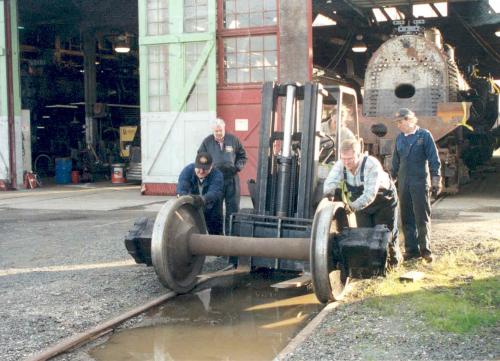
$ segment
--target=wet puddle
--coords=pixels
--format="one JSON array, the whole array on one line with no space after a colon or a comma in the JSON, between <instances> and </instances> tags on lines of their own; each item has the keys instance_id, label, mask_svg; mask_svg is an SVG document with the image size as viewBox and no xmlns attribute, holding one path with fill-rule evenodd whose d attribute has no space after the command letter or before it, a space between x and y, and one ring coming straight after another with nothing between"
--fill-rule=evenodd
<instances>
[{"instance_id":1,"label":"wet puddle","mask_svg":"<svg viewBox=\"0 0 500 361\"><path fill-rule=\"evenodd\" d=\"M270 287L271 284L293 277L275 273L255 273L239 278L237 283L229 286L206 289L195 294L183 295L149 312L142 322L134 328L118 332L105 343L88 352L95 360L110 361L152 360L156 361L177 360L272 360L288 343L303 326L322 308L313 293L305 289L275 289Z\"/></svg>"}]
</instances>

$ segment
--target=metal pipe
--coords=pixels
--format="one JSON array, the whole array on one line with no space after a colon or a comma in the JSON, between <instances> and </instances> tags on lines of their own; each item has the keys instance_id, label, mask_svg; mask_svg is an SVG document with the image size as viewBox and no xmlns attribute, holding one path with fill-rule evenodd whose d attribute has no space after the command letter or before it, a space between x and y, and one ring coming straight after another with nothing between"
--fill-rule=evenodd
<instances>
[{"instance_id":1,"label":"metal pipe","mask_svg":"<svg viewBox=\"0 0 500 361\"><path fill-rule=\"evenodd\" d=\"M282 157L290 157L291 151L291 137L293 120L294 112L295 99L296 87L293 85L288 85L287 88L286 102L285 111L283 134L283 142Z\"/></svg>"},{"instance_id":2,"label":"metal pipe","mask_svg":"<svg viewBox=\"0 0 500 361\"><path fill-rule=\"evenodd\" d=\"M276 216L284 217L289 216L288 209L290 194L290 186L291 150L292 128L293 127L294 119L296 87L293 85L287 85L286 100L283 135L283 144L282 153L278 160L279 165L278 170L277 208Z\"/></svg>"},{"instance_id":3,"label":"metal pipe","mask_svg":"<svg viewBox=\"0 0 500 361\"><path fill-rule=\"evenodd\" d=\"M260 238L246 237L226 236L222 237L217 235L191 234L189 241L189 251L195 255L239 256L246 256L300 260L309 260L309 248L310 242L309 238Z\"/></svg>"},{"instance_id":4,"label":"metal pipe","mask_svg":"<svg viewBox=\"0 0 500 361\"><path fill-rule=\"evenodd\" d=\"M17 188L16 157L15 132L15 122L14 99L13 69L12 56L12 42L10 0L4 0L5 28L6 59L7 73L7 99L9 144L9 170L11 187Z\"/></svg>"}]
</instances>

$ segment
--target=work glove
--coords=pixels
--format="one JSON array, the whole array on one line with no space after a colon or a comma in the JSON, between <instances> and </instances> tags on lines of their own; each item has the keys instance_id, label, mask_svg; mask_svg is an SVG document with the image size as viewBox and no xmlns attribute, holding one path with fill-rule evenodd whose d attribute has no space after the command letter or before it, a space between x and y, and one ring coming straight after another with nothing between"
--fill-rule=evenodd
<instances>
[{"instance_id":1,"label":"work glove","mask_svg":"<svg viewBox=\"0 0 500 361\"><path fill-rule=\"evenodd\" d=\"M341 191L340 187L335 189L323 195L324 198L328 198L331 201L341 201L342 199Z\"/></svg>"},{"instance_id":2,"label":"work glove","mask_svg":"<svg viewBox=\"0 0 500 361\"><path fill-rule=\"evenodd\" d=\"M218 165L217 167L222 173L224 177L224 179L230 179L236 174L237 170L237 169L234 165L227 163L223 163L225 164Z\"/></svg>"},{"instance_id":3,"label":"work glove","mask_svg":"<svg viewBox=\"0 0 500 361\"><path fill-rule=\"evenodd\" d=\"M431 179L431 187L433 195L437 195L441 192L442 188L441 177L439 176L433 176Z\"/></svg>"},{"instance_id":4,"label":"work glove","mask_svg":"<svg viewBox=\"0 0 500 361\"><path fill-rule=\"evenodd\" d=\"M205 205L205 200L203 196L197 195L192 195L193 202L193 206L197 208L203 208Z\"/></svg>"},{"instance_id":5,"label":"work glove","mask_svg":"<svg viewBox=\"0 0 500 361\"><path fill-rule=\"evenodd\" d=\"M332 190L331 192L325 193L323 196L323 198L327 198L330 201L334 201L335 195L335 194Z\"/></svg>"}]
</instances>

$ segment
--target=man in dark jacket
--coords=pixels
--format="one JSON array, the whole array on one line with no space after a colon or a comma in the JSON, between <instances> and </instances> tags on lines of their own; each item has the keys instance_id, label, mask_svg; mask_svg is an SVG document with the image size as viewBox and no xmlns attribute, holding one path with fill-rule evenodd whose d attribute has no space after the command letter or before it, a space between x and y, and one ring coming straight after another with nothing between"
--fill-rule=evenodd
<instances>
[{"instance_id":1,"label":"man in dark jacket","mask_svg":"<svg viewBox=\"0 0 500 361\"><path fill-rule=\"evenodd\" d=\"M225 123L222 119L217 118L212 125L213 134L204 139L198 151L199 152L207 152L212 156L215 168L222 172L224 179L223 199L226 207L225 226L226 233L229 233L229 221L230 215L239 211L240 197L240 185L238 173L242 170L246 163L247 159L246 152L238 138L231 134L225 132Z\"/></svg>"},{"instance_id":2,"label":"man in dark jacket","mask_svg":"<svg viewBox=\"0 0 500 361\"><path fill-rule=\"evenodd\" d=\"M188 165L183 169L179 177L176 190L177 195L192 195L195 201L195 205L199 207L204 207L204 214L209 234L222 234L222 198L224 181L222 173L218 170L212 168L212 158L210 154L205 152L197 153L195 162Z\"/></svg>"},{"instance_id":3,"label":"man in dark jacket","mask_svg":"<svg viewBox=\"0 0 500 361\"><path fill-rule=\"evenodd\" d=\"M392 177L397 177L403 230L405 241L405 259L422 257L428 262L433 262L433 256L430 247L431 213L429 191L429 184L435 192L439 193L441 189L440 162L436 145L430 132L417 126L418 119L412 111L406 108L402 108L396 114L397 125L401 133L397 136L392 161ZM429 181L429 170L431 178L431 185Z\"/></svg>"}]
</instances>

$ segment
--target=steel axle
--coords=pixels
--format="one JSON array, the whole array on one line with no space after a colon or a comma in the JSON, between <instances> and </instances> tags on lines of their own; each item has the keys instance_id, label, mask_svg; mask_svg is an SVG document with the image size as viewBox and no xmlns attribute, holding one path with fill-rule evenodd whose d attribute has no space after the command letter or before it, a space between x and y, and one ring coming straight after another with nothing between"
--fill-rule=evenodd
<instances>
[{"instance_id":1,"label":"steel axle","mask_svg":"<svg viewBox=\"0 0 500 361\"><path fill-rule=\"evenodd\" d=\"M318 207L314 217L311 238L262 238L227 236L208 235L202 210L194 206L192 196L183 196L166 203L157 215L153 229L151 245L151 256L153 265L160 280L165 286L179 293L189 292L194 286L203 266L205 255L222 256L246 256L310 261L313 285L317 298L322 302L337 300L341 297L347 281L347 277L342 266L333 262L332 251L333 235L349 224L347 215L342 203L323 200Z\"/></svg>"}]
</instances>

